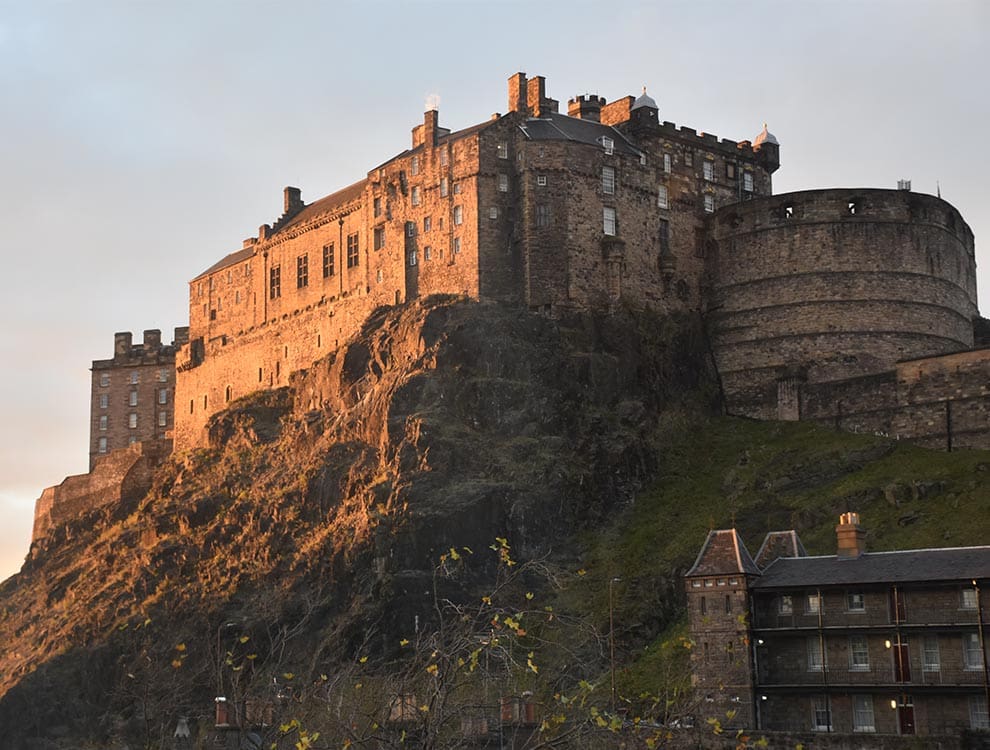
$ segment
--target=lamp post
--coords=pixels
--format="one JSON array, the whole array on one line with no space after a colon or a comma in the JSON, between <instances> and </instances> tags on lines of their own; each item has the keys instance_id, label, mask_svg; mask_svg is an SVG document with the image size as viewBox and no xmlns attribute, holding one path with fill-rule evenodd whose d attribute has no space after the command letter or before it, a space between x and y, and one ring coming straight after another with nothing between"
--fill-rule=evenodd
<instances>
[{"instance_id":1,"label":"lamp post","mask_svg":"<svg viewBox=\"0 0 990 750\"><path fill-rule=\"evenodd\" d=\"M613 715L616 710L617 694L616 690L615 659L614 622L614 615L613 588L615 583L621 582L621 578L613 577L609 580L608 598L609 610L609 635L610 657L611 699L611 707Z\"/></svg>"}]
</instances>

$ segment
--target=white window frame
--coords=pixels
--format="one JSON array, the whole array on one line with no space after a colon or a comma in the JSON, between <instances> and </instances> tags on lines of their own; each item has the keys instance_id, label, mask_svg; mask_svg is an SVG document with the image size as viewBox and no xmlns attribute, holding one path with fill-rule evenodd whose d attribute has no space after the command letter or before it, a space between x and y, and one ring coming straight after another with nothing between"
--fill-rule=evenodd
<instances>
[{"instance_id":1,"label":"white window frame","mask_svg":"<svg viewBox=\"0 0 990 750\"><path fill-rule=\"evenodd\" d=\"M420 188L417 186L413 186L411 190L411 202L413 206L419 206L421 203L421 199Z\"/></svg>"},{"instance_id":2,"label":"white window frame","mask_svg":"<svg viewBox=\"0 0 990 750\"><path fill-rule=\"evenodd\" d=\"M926 635L923 637L922 654L922 666L924 672L941 672L939 639L937 635Z\"/></svg>"},{"instance_id":3,"label":"white window frame","mask_svg":"<svg viewBox=\"0 0 990 750\"><path fill-rule=\"evenodd\" d=\"M108 443L106 437L100 437L98 441L98 453L103 454L108 453Z\"/></svg>"},{"instance_id":4,"label":"white window frame","mask_svg":"<svg viewBox=\"0 0 990 750\"><path fill-rule=\"evenodd\" d=\"M807 636L806 641L807 671L812 672L816 672L827 671L827 660L823 657L822 642L816 634L815 636Z\"/></svg>"},{"instance_id":5,"label":"white window frame","mask_svg":"<svg viewBox=\"0 0 990 750\"><path fill-rule=\"evenodd\" d=\"M414 237L416 234L416 223L413 221L406 221L406 237Z\"/></svg>"},{"instance_id":6,"label":"white window frame","mask_svg":"<svg viewBox=\"0 0 990 750\"><path fill-rule=\"evenodd\" d=\"M128 405L132 407L137 406L138 402L138 393L135 389L129 392Z\"/></svg>"},{"instance_id":7,"label":"white window frame","mask_svg":"<svg viewBox=\"0 0 990 750\"><path fill-rule=\"evenodd\" d=\"M975 610L977 607L977 593L975 588L963 588L961 591L960 608L969 610L970 609Z\"/></svg>"},{"instance_id":8,"label":"white window frame","mask_svg":"<svg viewBox=\"0 0 990 750\"><path fill-rule=\"evenodd\" d=\"M971 695L969 698L969 703L970 725L972 729L990 729L990 715L988 715L987 704L985 695L981 694L979 695Z\"/></svg>"},{"instance_id":9,"label":"white window frame","mask_svg":"<svg viewBox=\"0 0 990 750\"><path fill-rule=\"evenodd\" d=\"M832 731L831 710L827 696L814 696L812 699L812 731Z\"/></svg>"},{"instance_id":10,"label":"white window frame","mask_svg":"<svg viewBox=\"0 0 990 750\"><path fill-rule=\"evenodd\" d=\"M447 197L449 193L449 181L447 177L441 178L439 188L441 197Z\"/></svg>"},{"instance_id":11,"label":"white window frame","mask_svg":"<svg viewBox=\"0 0 990 750\"><path fill-rule=\"evenodd\" d=\"M785 615L793 615L793 597L790 595L781 595L778 601L778 614Z\"/></svg>"},{"instance_id":12,"label":"white window frame","mask_svg":"<svg viewBox=\"0 0 990 750\"><path fill-rule=\"evenodd\" d=\"M749 171L744 171L743 176L743 190L746 192L754 192L754 180L753 173Z\"/></svg>"},{"instance_id":13,"label":"white window frame","mask_svg":"<svg viewBox=\"0 0 990 750\"><path fill-rule=\"evenodd\" d=\"M658 188L658 208L669 209L669 191L667 185L660 185Z\"/></svg>"},{"instance_id":14,"label":"white window frame","mask_svg":"<svg viewBox=\"0 0 990 750\"><path fill-rule=\"evenodd\" d=\"M168 382L168 370L164 368L159 369L158 376L158 382Z\"/></svg>"},{"instance_id":15,"label":"white window frame","mask_svg":"<svg viewBox=\"0 0 990 750\"><path fill-rule=\"evenodd\" d=\"M547 185L547 175L537 175L537 185L542 187Z\"/></svg>"},{"instance_id":16,"label":"white window frame","mask_svg":"<svg viewBox=\"0 0 990 750\"><path fill-rule=\"evenodd\" d=\"M158 426L163 427L167 426L167 413L164 411L160 411L158 414Z\"/></svg>"},{"instance_id":17,"label":"white window frame","mask_svg":"<svg viewBox=\"0 0 990 750\"><path fill-rule=\"evenodd\" d=\"M461 250L461 238L455 237L453 240L453 245L452 250L454 254L459 254Z\"/></svg>"},{"instance_id":18,"label":"white window frame","mask_svg":"<svg viewBox=\"0 0 990 750\"><path fill-rule=\"evenodd\" d=\"M663 153L663 172L667 174L671 173L672 169L672 157L670 153Z\"/></svg>"},{"instance_id":19,"label":"white window frame","mask_svg":"<svg viewBox=\"0 0 990 750\"><path fill-rule=\"evenodd\" d=\"M497 220L499 215L499 210L497 206L493 206L489 208L489 219Z\"/></svg>"},{"instance_id":20,"label":"white window frame","mask_svg":"<svg viewBox=\"0 0 990 750\"><path fill-rule=\"evenodd\" d=\"M616 173L614 167L608 166L603 166L602 171L602 192L606 195L614 195L616 183Z\"/></svg>"},{"instance_id":21,"label":"white window frame","mask_svg":"<svg viewBox=\"0 0 990 750\"><path fill-rule=\"evenodd\" d=\"M108 429L108 415L100 415L99 420L99 430L104 431Z\"/></svg>"},{"instance_id":22,"label":"white window frame","mask_svg":"<svg viewBox=\"0 0 990 750\"><path fill-rule=\"evenodd\" d=\"M505 141L499 141L497 144L497 157L500 159L509 159L508 150L508 143Z\"/></svg>"},{"instance_id":23,"label":"white window frame","mask_svg":"<svg viewBox=\"0 0 990 750\"><path fill-rule=\"evenodd\" d=\"M715 165L713 160L709 159L703 159L703 179L708 182L713 182L715 178Z\"/></svg>"},{"instance_id":24,"label":"white window frame","mask_svg":"<svg viewBox=\"0 0 990 750\"><path fill-rule=\"evenodd\" d=\"M846 599L847 611L851 613L865 613L865 595L861 592L855 591L857 592L847 592Z\"/></svg>"},{"instance_id":25,"label":"white window frame","mask_svg":"<svg viewBox=\"0 0 990 750\"><path fill-rule=\"evenodd\" d=\"M455 226L460 226L463 222L463 207L460 205L455 205L453 211L453 221Z\"/></svg>"},{"instance_id":26,"label":"white window frame","mask_svg":"<svg viewBox=\"0 0 990 750\"><path fill-rule=\"evenodd\" d=\"M408 260L408 264L411 268L417 265L417 250L414 248L409 250L407 256Z\"/></svg>"},{"instance_id":27,"label":"white window frame","mask_svg":"<svg viewBox=\"0 0 990 750\"><path fill-rule=\"evenodd\" d=\"M509 188L509 179L507 174L503 173L498 173L498 192L508 192Z\"/></svg>"},{"instance_id":28,"label":"white window frame","mask_svg":"<svg viewBox=\"0 0 990 750\"><path fill-rule=\"evenodd\" d=\"M617 222L616 209L612 207L603 207L603 231L606 236L616 236L617 232Z\"/></svg>"},{"instance_id":29,"label":"white window frame","mask_svg":"<svg viewBox=\"0 0 990 750\"><path fill-rule=\"evenodd\" d=\"M426 233L432 230L432 216L427 216L423 218L423 232Z\"/></svg>"},{"instance_id":30,"label":"white window frame","mask_svg":"<svg viewBox=\"0 0 990 750\"><path fill-rule=\"evenodd\" d=\"M412 155L410 162L410 171L412 176L415 176L419 174L420 170L419 155Z\"/></svg>"},{"instance_id":31,"label":"white window frame","mask_svg":"<svg viewBox=\"0 0 990 750\"><path fill-rule=\"evenodd\" d=\"M804 599L804 610L806 614L818 614L821 608L821 596L817 593L808 593Z\"/></svg>"},{"instance_id":32,"label":"white window frame","mask_svg":"<svg viewBox=\"0 0 990 750\"><path fill-rule=\"evenodd\" d=\"M109 398L108 394L104 393L105 394L100 394L99 399L99 407L102 409L108 409Z\"/></svg>"},{"instance_id":33,"label":"white window frame","mask_svg":"<svg viewBox=\"0 0 990 750\"><path fill-rule=\"evenodd\" d=\"M705 213L714 213L715 207L714 195L707 192L704 196L703 201L704 209Z\"/></svg>"},{"instance_id":34,"label":"white window frame","mask_svg":"<svg viewBox=\"0 0 990 750\"><path fill-rule=\"evenodd\" d=\"M614 154L614 139L604 135L601 139L602 146L606 155L610 155Z\"/></svg>"},{"instance_id":35,"label":"white window frame","mask_svg":"<svg viewBox=\"0 0 990 750\"><path fill-rule=\"evenodd\" d=\"M873 699L873 695L853 695L853 731L857 733L872 733L876 731Z\"/></svg>"},{"instance_id":36,"label":"white window frame","mask_svg":"<svg viewBox=\"0 0 990 750\"><path fill-rule=\"evenodd\" d=\"M384 226L380 226L373 229L373 248L375 251L379 251L385 248L385 238L386 234Z\"/></svg>"},{"instance_id":37,"label":"white window frame","mask_svg":"<svg viewBox=\"0 0 990 750\"><path fill-rule=\"evenodd\" d=\"M110 384L110 375L107 373L101 373L100 378L100 387L108 387Z\"/></svg>"},{"instance_id":38,"label":"white window frame","mask_svg":"<svg viewBox=\"0 0 990 750\"><path fill-rule=\"evenodd\" d=\"M158 394L158 404L163 405L167 404L168 391L164 388L160 388Z\"/></svg>"},{"instance_id":39,"label":"white window frame","mask_svg":"<svg viewBox=\"0 0 990 750\"><path fill-rule=\"evenodd\" d=\"M980 644L979 634L975 632L962 633L962 652L964 669L968 671L983 669L983 661Z\"/></svg>"},{"instance_id":40,"label":"white window frame","mask_svg":"<svg viewBox=\"0 0 990 750\"><path fill-rule=\"evenodd\" d=\"M427 245L424 248L423 258L425 262L431 260L431 246Z\"/></svg>"},{"instance_id":41,"label":"white window frame","mask_svg":"<svg viewBox=\"0 0 990 750\"><path fill-rule=\"evenodd\" d=\"M129 380L130 384L135 385L139 383L139 375L137 371L131 371L130 373Z\"/></svg>"},{"instance_id":42,"label":"white window frame","mask_svg":"<svg viewBox=\"0 0 990 750\"><path fill-rule=\"evenodd\" d=\"M849 667L850 671L854 671L865 672L870 671L870 666L869 643L867 637L863 635L851 635L849 638Z\"/></svg>"},{"instance_id":43,"label":"white window frame","mask_svg":"<svg viewBox=\"0 0 990 750\"><path fill-rule=\"evenodd\" d=\"M128 414L128 425L129 429L136 429L138 421L138 414L133 412Z\"/></svg>"}]
</instances>

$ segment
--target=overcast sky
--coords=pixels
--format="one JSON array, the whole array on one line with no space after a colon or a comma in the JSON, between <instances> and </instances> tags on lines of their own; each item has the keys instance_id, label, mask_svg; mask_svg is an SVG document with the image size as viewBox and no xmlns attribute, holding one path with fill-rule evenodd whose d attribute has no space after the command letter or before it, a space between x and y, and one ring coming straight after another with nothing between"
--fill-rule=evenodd
<instances>
[{"instance_id":1,"label":"overcast sky","mask_svg":"<svg viewBox=\"0 0 990 750\"><path fill-rule=\"evenodd\" d=\"M299 186L307 203L363 177L367 170L405 148L430 96L439 96L441 125L457 129L506 111L506 79L516 71L547 76L548 94L562 102L580 93L597 93L611 100L649 88L663 119L736 140L753 139L766 120L781 144L781 167L775 176L775 192L834 186L895 187L898 178L912 179L915 191L941 194L958 208L977 236L980 299L990 299L990 179L985 135L990 121L990 5L984 0L891 0L887 2L624 2L495 2L354 2L175 0L152 2L0 0L0 245L7 284L0 298L0 350L4 371L0 397L0 580L18 569L29 546L33 504L43 488L87 469L89 362L111 356L114 331L160 328L169 342L173 328L187 323L187 281L281 214L282 186Z\"/></svg>"}]
</instances>

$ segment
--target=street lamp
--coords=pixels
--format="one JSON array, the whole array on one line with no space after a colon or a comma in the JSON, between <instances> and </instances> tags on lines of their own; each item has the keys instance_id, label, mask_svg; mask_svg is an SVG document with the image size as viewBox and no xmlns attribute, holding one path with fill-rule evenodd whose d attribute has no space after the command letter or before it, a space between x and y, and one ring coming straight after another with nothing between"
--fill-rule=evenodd
<instances>
[{"instance_id":1,"label":"street lamp","mask_svg":"<svg viewBox=\"0 0 990 750\"><path fill-rule=\"evenodd\" d=\"M611 708L614 715L616 709L617 696L616 689L615 664L614 618L613 587L615 583L621 582L621 578L613 577L609 581L608 597L609 611L609 627L610 661L611 693Z\"/></svg>"}]
</instances>

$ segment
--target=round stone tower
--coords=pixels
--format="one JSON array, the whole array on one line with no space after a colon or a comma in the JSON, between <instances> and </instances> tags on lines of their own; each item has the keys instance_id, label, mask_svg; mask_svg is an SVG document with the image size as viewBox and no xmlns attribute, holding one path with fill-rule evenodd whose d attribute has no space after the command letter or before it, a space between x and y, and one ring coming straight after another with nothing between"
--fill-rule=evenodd
<instances>
[{"instance_id":1,"label":"round stone tower","mask_svg":"<svg viewBox=\"0 0 990 750\"><path fill-rule=\"evenodd\" d=\"M902 360L949 353L973 347L973 320L977 315L974 243L971 230L954 207L939 198L903 190L833 189L797 192L756 199L723 207L710 219L708 249L713 291L709 308L713 345L730 413L766 419L779 418L779 395L798 382L823 382L883 372Z\"/></svg>"}]
</instances>

